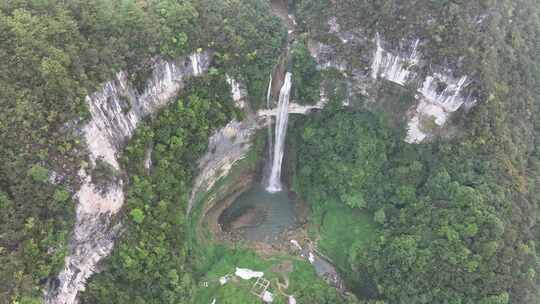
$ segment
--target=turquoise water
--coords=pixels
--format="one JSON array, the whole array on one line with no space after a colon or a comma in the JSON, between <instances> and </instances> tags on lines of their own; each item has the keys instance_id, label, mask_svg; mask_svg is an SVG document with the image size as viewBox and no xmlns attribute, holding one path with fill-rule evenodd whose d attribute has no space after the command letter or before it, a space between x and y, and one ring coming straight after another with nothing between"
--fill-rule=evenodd
<instances>
[{"instance_id":1,"label":"turquoise water","mask_svg":"<svg viewBox=\"0 0 540 304\"><path fill-rule=\"evenodd\" d=\"M245 239L253 241L261 241L270 243L276 240L282 232L294 227L296 218L294 202L290 200L287 191L271 193L267 192L262 185L256 183L253 187L241 194L233 204L223 212L218 221L226 231L230 229L244 237ZM231 224L248 212L252 215L250 220L239 228L233 229L230 228Z\"/></svg>"}]
</instances>

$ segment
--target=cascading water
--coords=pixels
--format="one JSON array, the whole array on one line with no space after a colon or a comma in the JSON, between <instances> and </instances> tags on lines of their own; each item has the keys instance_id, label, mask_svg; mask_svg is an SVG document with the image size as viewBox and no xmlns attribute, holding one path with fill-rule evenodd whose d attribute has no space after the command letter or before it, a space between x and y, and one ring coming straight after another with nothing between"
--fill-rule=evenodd
<instances>
[{"instance_id":1,"label":"cascading water","mask_svg":"<svg viewBox=\"0 0 540 304\"><path fill-rule=\"evenodd\" d=\"M289 99L291 87L291 73L275 73L270 78L267 96L267 110L274 115L267 115L268 131L268 155L264 167L264 177L261 184L256 184L236 198L234 202L221 213L218 220L222 231L237 233L247 240L270 243L280 240L280 236L283 232L295 227L296 215L293 202L289 199L287 191L283 191L280 179L289 111ZM272 78L277 79L276 74L279 79L284 78L280 89L277 107L272 109L273 102L272 91ZM272 122L272 116L276 116L275 131ZM280 71L284 70L279 67L275 70Z\"/></svg>"},{"instance_id":2,"label":"cascading water","mask_svg":"<svg viewBox=\"0 0 540 304\"><path fill-rule=\"evenodd\" d=\"M272 162L272 166L270 171L270 175L268 179L268 184L266 188L267 192L278 192L282 190L281 179L281 167L283 158L285 141L288 121L288 110L291 85L291 73L287 72L285 76L284 82L281 88L279 97L275 127L275 140Z\"/></svg>"}]
</instances>

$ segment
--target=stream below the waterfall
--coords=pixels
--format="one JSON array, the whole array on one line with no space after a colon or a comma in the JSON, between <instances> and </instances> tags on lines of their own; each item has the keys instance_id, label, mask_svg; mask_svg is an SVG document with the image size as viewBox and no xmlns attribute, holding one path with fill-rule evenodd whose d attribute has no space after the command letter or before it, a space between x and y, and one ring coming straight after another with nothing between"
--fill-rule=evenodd
<instances>
[{"instance_id":1,"label":"stream below the waterfall","mask_svg":"<svg viewBox=\"0 0 540 304\"><path fill-rule=\"evenodd\" d=\"M263 185L256 183L250 189L241 194L219 217L218 221L224 231L237 233L247 240L269 243L278 241L280 235L287 230L294 228L296 221L295 201L291 200L286 190L272 193L266 191Z\"/></svg>"}]
</instances>

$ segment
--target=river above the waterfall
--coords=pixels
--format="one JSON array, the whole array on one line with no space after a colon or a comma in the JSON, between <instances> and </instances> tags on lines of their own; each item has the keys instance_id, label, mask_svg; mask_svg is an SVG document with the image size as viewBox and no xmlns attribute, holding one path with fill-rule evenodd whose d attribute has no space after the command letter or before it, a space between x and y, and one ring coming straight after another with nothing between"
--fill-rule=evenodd
<instances>
[{"instance_id":1,"label":"river above the waterfall","mask_svg":"<svg viewBox=\"0 0 540 304\"><path fill-rule=\"evenodd\" d=\"M238 234L247 240L269 243L278 241L280 235L284 232L295 227L296 219L295 202L289 198L288 191L283 191L271 193L267 191L261 184L254 184L251 188L240 195L219 217L219 223L224 231Z\"/></svg>"}]
</instances>

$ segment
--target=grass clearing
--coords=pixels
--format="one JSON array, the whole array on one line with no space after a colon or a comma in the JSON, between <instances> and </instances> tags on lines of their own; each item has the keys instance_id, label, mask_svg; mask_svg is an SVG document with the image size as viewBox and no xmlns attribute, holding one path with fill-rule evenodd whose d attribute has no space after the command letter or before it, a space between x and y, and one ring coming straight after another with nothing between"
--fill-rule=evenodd
<instances>
[{"instance_id":1,"label":"grass clearing","mask_svg":"<svg viewBox=\"0 0 540 304\"><path fill-rule=\"evenodd\" d=\"M206 274L199 280L199 286L195 294L193 303L211 303L215 298L217 303L229 304L246 303L261 303L261 300L250 292L256 279L246 280L235 278L224 285L220 285L219 278L228 274L234 274L236 267L245 268L264 272L264 278L270 281L269 291L274 295L274 304L287 303L288 298L279 292L276 282L278 279L282 284L286 281L282 278L287 277L290 286L282 291L294 296L299 303L342 303L336 291L317 276L313 267L307 262L292 256L274 256L268 259L263 259L252 251L244 249L235 249L222 247L219 256L209 257L209 261L215 262L206 270ZM289 263L293 265L290 273L285 272L281 273L277 270L282 263Z\"/></svg>"},{"instance_id":2,"label":"grass clearing","mask_svg":"<svg viewBox=\"0 0 540 304\"><path fill-rule=\"evenodd\" d=\"M211 303L215 299L218 304L250 304L261 303L261 300L250 292L256 279L248 280L237 279L220 286L219 278L228 274L234 274L236 267L245 268L264 272L264 277L271 282L268 291L274 295L274 304L288 304L288 298L280 293L276 284L277 279L284 284L284 273L279 272L276 267L283 263L292 264L292 272L285 274L290 284L283 292L293 295L299 303L342 303L335 289L326 284L315 272L314 268L307 261L301 260L294 256L285 255L268 258L262 258L253 251L246 248L240 243L231 248L224 244L217 244L212 242L212 236L206 227L197 225L203 213L203 202L212 197L219 197L231 183L235 182L245 171L254 171L263 149L267 130L263 129L256 133L254 143L246 157L234 164L229 174L218 180L209 191L202 191L196 195L196 202L192 211L188 228L191 242L190 251L192 271L194 272L197 286L191 303Z\"/></svg>"},{"instance_id":3,"label":"grass clearing","mask_svg":"<svg viewBox=\"0 0 540 304\"><path fill-rule=\"evenodd\" d=\"M377 235L376 224L373 220L372 216L369 212L356 209L352 209L344 205L330 207L323 215L320 222L320 239L318 244L323 253L332 259L341 272L345 273L350 271L350 266L349 258L353 251L356 252L365 248Z\"/></svg>"}]
</instances>

